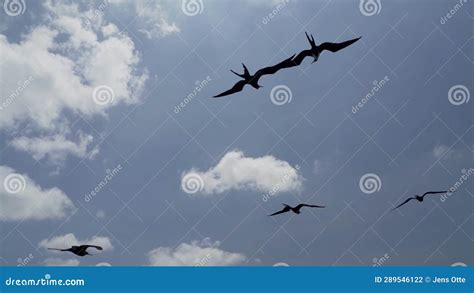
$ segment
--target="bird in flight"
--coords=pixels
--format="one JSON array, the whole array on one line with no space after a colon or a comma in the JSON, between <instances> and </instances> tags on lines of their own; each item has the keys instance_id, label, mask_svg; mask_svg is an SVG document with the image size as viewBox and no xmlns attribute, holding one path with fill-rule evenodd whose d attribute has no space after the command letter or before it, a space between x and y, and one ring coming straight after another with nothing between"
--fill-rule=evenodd
<instances>
[{"instance_id":1,"label":"bird in flight","mask_svg":"<svg viewBox=\"0 0 474 293\"><path fill-rule=\"evenodd\" d=\"M399 209L398 208L404 205L410 201L415 199L419 201L419 202L423 202L424 198L426 195L435 194L443 194L448 192L446 191L429 191L420 196L421 195L416 195L412 197L407 198L406 200L391 210Z\"/></svg>"},{"instance_id":2,"label":"bird in flight","mask_svg":"<svg viewBox=\"0 0 474 293\"><path fill-rule=\"evenodd\" d=\"M267 67L260 69L253 75L250 74L248 68L242 63L244 71L243 74L236 73L235 71L231 70L231 72L240 77L244 79L239 81L232 87L232 88L213 97L215 98L230 95L242 91L245 85L247 84L251 86L256 89L258 89L262 86L258 84L259 79L264 75L274 74L278 71L282 69L291 67L295 66L293 61L294 55L290 57L275 65Z\"/></svg>"},{"instance_id":3,"label":"bird in flight","mask_svg":"<svg viewBox=\"0 0 474 293\"><path fill-rule=\"evenodd\" d=\"M79 256L92 255L87 252L87 250L90 246L99 250L102 250L103 248L99 246L93 245L81 245L79 246L73 246L70 248L64 249L52 248L48 248L49 250L68 251L73 253Z\"/></svg>"},{"instance_id":4,"label":"bird in flight","mask_svg":"<svg viewBox=\"0 0 474 293\"><path fill-rule=\"evenodd\" d=\"M323 208L325 208L325 206L314 205L304 204L300 204L295 207L292 207L286 204L282 204L284 205L284 208L281 210L269 215L270 216L272 216L284 213L291 211L295 213L296 214L300 214L300 209L303 207Z\"/></svg>"},{"instance_id":5,"label":"bird in flight","mask_svg":"<svg viewBox=\"0 0 474 293\"><path fill-rule=\"evenodd\" d=\"M316 45L313 35L309 36L307 32L305 32L307 38L312 48L302 51L292 60L294 64L293 66L297 66L301 64L305 57L314 57L312 64L318 60L320 54L325 50L332 52L337 52L345 48L359 40L362 37L360 37L339 43L335 43L325 42L319 45L320 46Z\"/></svg>"}]
</instances>

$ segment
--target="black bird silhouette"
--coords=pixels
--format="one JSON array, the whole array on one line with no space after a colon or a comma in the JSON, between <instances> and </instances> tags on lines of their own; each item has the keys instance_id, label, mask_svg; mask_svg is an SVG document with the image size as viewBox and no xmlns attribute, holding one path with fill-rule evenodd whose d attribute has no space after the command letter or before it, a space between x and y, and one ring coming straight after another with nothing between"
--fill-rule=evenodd
<instances>
[{"instance_id":1,"label":"black bird silhouette","mask_svg":"<svg viewBox=\"0 0 474 293\"><path fill-rule=\"evenodd\" d=\"M337 52L345 48L359 40L362 37L360 37L339 43L335 43L325 42L317 46L314 39L313 35L311 35L311 39L306 31L305 33L307 38L311 46L311 49L301 51L293 60L294 65L292 66L297 66L301 64L305 57L314 57L312 64L318 60L320 54L325 50L332 52Z\"/></svg>"},{"instance_id":2,"label":"black bird silhouette","mask_svg":"<svg viewBox=\"0 0 474 293\"><path fill-rule=\"evenodd\" d=\"M300 209L303 207L323 208L325 208L325 206L312 205L306 204L300 204L295 207L292 207L286 204L282 204L284 205L284 208L281 210L269 215L270 216L272 216L284 213L291 211L295 213L296 214L300 214Z\"/></svg>"},{"instance_id":3,"label":"black bird silhouette","mask_svg":"<svg viewBox=\"0 0 474 293\"><path fill-rule=\"evenodd\" d=\"M243 75L235 72L236 71L231 70L231 72L240 77L244 79L239 81L232 87L232 88L213 97L215 98L230 95L242 91L245 85L248 84L252 86L253 88L258 89L261 87L258 83L259 79L264 75L273 74L282 69L291 67L295 66L293 59L295 54L290 57L275 65L267 67L260 69L252 76L246 66L242 63L244 71Z\"/></svg>"},{"instance_id":4,"label":"black bird silhouette","mask_svg":"<svg viewBox=\"0 0 474 293\"><path fill-rule=\"evenodd\" d=\"M440 194L447 193L447 191L429 191L420 196L418 195L413 196L415 197L410 197L408 198L403 202L391 210L394 210L404 205L410 201L414 199L418 200L419 202L423 202L424 198L426 195L435 194Z\"/></svg>"},{"instance_id":5,"label":"black bird silhouette","mask_svg":"<svg viewBox=\"0 0 474 293\"><path fill-rule=\"evenodd\" d=\"M100 250L104 249L102 247L94 245L81 245L79 246L72 246L71 248L65 249L52 248L48 248L49 250L68 251L73 253L79 256L91 255L85 250L90 247L96 248L96 249Z\"/></svg>"}]
</instances>

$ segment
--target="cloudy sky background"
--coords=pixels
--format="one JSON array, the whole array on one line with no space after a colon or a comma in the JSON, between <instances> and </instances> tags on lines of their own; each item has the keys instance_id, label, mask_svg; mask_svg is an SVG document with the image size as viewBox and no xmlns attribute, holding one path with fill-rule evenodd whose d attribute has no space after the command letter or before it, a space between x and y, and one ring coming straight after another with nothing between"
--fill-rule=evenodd
<instances>
[{"instance_id":1,"label":"cloudy sky background","mask_svg":"<svg viewBox=\"0 0 474 293\"><path fill-rule=\"evenodd\" d=\"M470 173L474 143L472 125L473 57L472 1L373 1L375 6L363 5L365 1L203 1L113 1L105 2L5 1L0 23L1 80L0 137L0 264L7 265L271 265L282 262L291 265L448 265L458 262L473 265L473 191ZM260 79L261 89L246 88L241 93L218 99L209 98L231 87L237 79L228 69L240 70L243 61L252 73L309 47L303 31L313 33L317 43L364 37L338 54L324 53L315 65L307 60L300 66ZM49 251L45 247L66 247L79 243L100 244L105 250L90 258ZM391 208L406 197L429 190L445 190L456 185L456 192L444 199L434 195L421 204L413 201L394 213ZM286 214L271 218L265 216L281 208L282 202L292 205L304 202L328 206L324 209L302 211L301 215ZM369 92L375 95L355 108ZM368 186L359 186L368 173Z\"/></svg>"}]
</instances>

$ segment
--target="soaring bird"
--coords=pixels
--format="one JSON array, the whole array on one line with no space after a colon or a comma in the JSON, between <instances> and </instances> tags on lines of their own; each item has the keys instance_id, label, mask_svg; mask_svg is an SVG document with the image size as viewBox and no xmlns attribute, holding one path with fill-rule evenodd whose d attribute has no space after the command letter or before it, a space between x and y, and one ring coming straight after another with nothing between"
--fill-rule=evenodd
<instances>
[{"instance_id":1,"label":"soaring bird","mask_svg":"<svg viewBox=\"0 0 474 293\"><path fill-rule=\"evenodd\" d=\"M421 195L415 195L414 197L410 197L406 199L406 200L391 210L394 210L404 205L410 201L414 199L418 200L419 202L423 202L424 198L426 195L435 194L443 194L448 192L446 191L428 191L430 192L425 192L424 194L420 196Z\"/></svg>"},{"instance_id":2,"label":"soaring bird","mask_svg":"<svg viewBox=\"0 0 474 293\"><path fill-rule=\"evenodd\" d=\"M72 246L71 248L65 249L52 248L48 248L49 250L68 251L73 253L79 256L91 255L85 250L90 247L96 248L96 249L100 250L104 249L102 247L94 245L81 245L79 246Z\"/></svg>"},{"instance_id":3,"label":"soaring bird","mask_svg":"<svg viewBox=\"0 0 474 293\"><path fill-rule=\"evenodd\" d=\"M273 74L282 69L291 67L295 65L293 59L295 55L290 57L275 65L267 67L260 69L252 76L246 66L242 63L243 68L245 73L241 74L237 73L231 69L231 72L240 77L244 79L239 81L232 87L232 88L213 97L215 98L233 94L242 91L245 85L248 84L252 86L253 88L258 89L261 87L258 83L259 79L264 75Z\"/></svg>"},{"instance_id":4,"label":"soaring bird","mask_svg":"<svg viewBox=\"0 0 474 293\"><path fill-rule=\"evenodd\" d=\"M311 39L306 31L305 33L307 38L312 48L302 51L292 60L294 64L293 66L297 66L301 64L305 57L314 57L312 64L318 60L320 54L325 50L332 52L337 52L342 49L343 49L359 40L361 37L339 43L335 43L325 42L317 46L314 39L313 35L311 35Z\"/></svg>"},{"instance_id":5,"label":"soaring bird","mask_svg":"<svg viewBox=\"0 0 474 293\"><path fill-rule=\"evenodd\" d=\"M272 216L284 213L291 211L295 213L296 214L300 214L300 209L303 207L323 208L325 208L325 206L312 205L306 204L300 204L295 207L292 207L286 204L282 204L284 205L284 208L281 210L269 215L270 216Z\"/></svg>"}]
</instances>

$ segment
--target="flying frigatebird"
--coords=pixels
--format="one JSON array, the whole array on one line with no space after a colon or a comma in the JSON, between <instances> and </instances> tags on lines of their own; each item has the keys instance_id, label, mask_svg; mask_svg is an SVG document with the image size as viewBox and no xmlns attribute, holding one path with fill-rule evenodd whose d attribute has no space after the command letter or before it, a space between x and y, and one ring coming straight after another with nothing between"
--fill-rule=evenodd
<instances>
[{"instance_id":1,"label":"flying frigatebird","mask_svg":"<svg viewBox=\"0 0 474 293\"><path fill-rule=\"evenodd\" d=\"M307 32L305 32L308 41L309 41L311 48L306 50L301 51L293 60L294 66L297 66L301 64L305 57L312 57L314 58L312 62L313 63L317 61L321 53L325 50L332 52L337 52L345 48L359 40L362 37L360 37L339 43L335 43L325 42L319 45L320 46L316 45L313 35L309 36Z\"/></svg>"},{"instance_id":2,"label":"flying frigatebird","mask_svg":"<svg viewBox=\"0 0 474 293\"><path fill-rule=\"evenodd\" d=\"M239 81L232 87L232 88L213 97L215 98L230 95L242 91L246 84L251 85L253 88L258 89L262 86L258 84L259 79L264 75L268 75L273 74L282 69L287 68L294 66L293 59L295 55L290 57L275 65L267 67L260 69L252 76L246 66L242 63L243 68L245 73L241 74L237 73L231 69L231 72L240 77L244 79Z\"/></svg>"},{"instance_id":3,"label":"flying frigatebird","mask_svg":"<svg viewBox=\"0 0 474 293\"><path fill-rule=\"evenodd\" d=\"M104 249L103 248L99 246L95 245L82 245L78 246L73 246L70 248L64 249L52 248L48 248L49 250L68 251L73 253L76 255L81 256L90 255L92 255L87 252L87 248L91 247L100 250Z\"/></svg>"},{"instance_id":4,"label":"flying frigatebird","mask_svg":"<svg viewBox=\"0 0 474 293\"><path fill-rule=\"evenodd\" d=\"M301 213L300 210L302 207L306 207L321 208L325 208L325 206L314 205L304 204L300 204L295 207L292 207L286 204L283 204L284 206L285 207L281 210L269 215L270 216L272 216L284 213L291 211L295 213L295 214L299 214Z\"/></svg>"},{"instance_id":5,"label":"flying frigatebird","mask_svg":"<svg viewBox=\"0 0 474 293\"><path fill-rule=\"evenodd\" d=\"M419 201L419 202L423 202L424 198L426 195L435 194L443 194L448 192L446 191L428 191L430 192L425 192L424 194L420 196L421 195L415 195L414 197L410 197L408 198L403 202L391 210L394 210L404 205L410 201L415 199Z\"/></svg>"}]
</instances>

